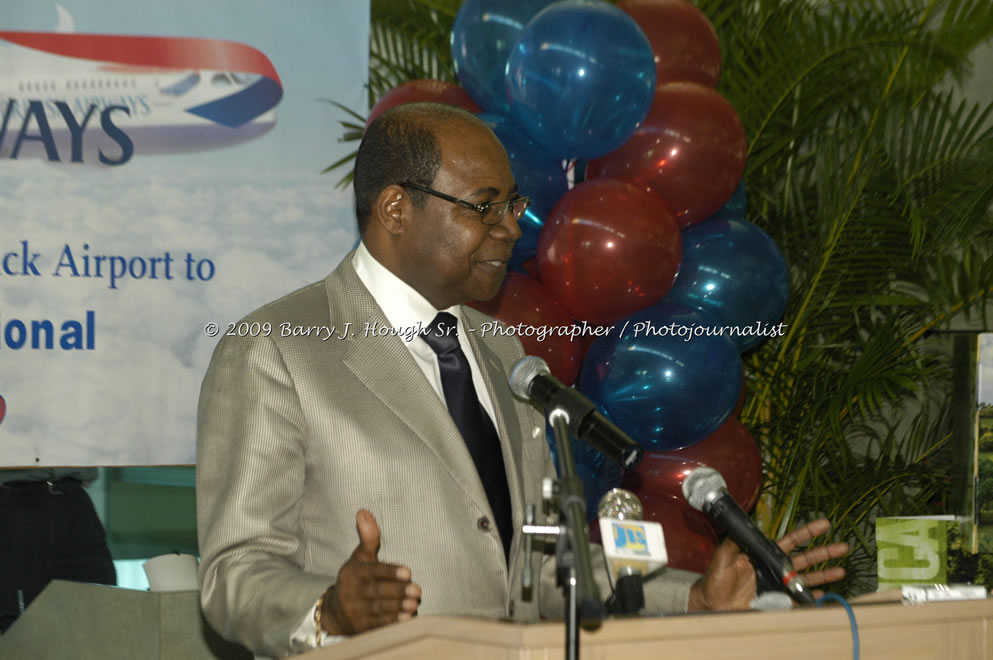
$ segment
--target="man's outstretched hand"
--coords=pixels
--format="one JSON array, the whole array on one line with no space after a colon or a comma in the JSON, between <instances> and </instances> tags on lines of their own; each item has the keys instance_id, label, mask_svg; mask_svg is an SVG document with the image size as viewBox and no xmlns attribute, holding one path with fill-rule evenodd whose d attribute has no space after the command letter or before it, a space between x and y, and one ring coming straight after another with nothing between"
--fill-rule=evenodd
<instances>
[{"instance_id":1,"label":"man's outstretched hand","mask_svg":"<svg viewBox=\"0 0 993 660\"><path fill-rule=\"evenodd\" d=\"M377 556L380 545L380 531L373 514L361 508L355 516L359 542L355 550L339 571L336 582L325 594L322 603L320 622L325 632L332 635L352 635L396 622L409 619L416 614L422 589L411 581L411 572L408 567L380 562Z\"/></svg>"},{"instance_id":2,"label":"man's outstretched hand","mask_svg":"<svg viewBox=\"0 0 993 660\"><path fill-rule=\"evenodd\" d=\"M756 574L748 558L733 541L725 540L716 550L704 574L691 588L688 606L689 611L712 610L737 610L749 608L756 592ZM843 579L846 570L838 566L819 571L803 572L809 567L822 562L844 556L848 551L847 543L834 543L801 552L792 557L794 568L803 574L808 586L816 586ZM802 526L782 537L777 543L787 555L804 545L815 537L825 533L830 529L830 522L825 519L818 519ZM815 598L820 596L821 592L813 591Z\"/></svg>"},{"instance_id":3,"label":"man's outstretched hand","mask_svg":"<svg viewBox=\"0 0 993 660\"><path fill-rule=\"evenodd\" d=\"M806 571L809 567L829 560L842 557L849 552L848 543L840 542L817 547L790 557L795 569L802 574L808 586L813 587L841 580L845 577L845 569L841 567L832 567L819 571ZM827 533L832 525L827 519L819 519L797 528L780 539L777 544L788 555L797 548L804 546L817 536ZM818 589L811 594L818 599L824 593Z\"/></svg>"}]
</instances>

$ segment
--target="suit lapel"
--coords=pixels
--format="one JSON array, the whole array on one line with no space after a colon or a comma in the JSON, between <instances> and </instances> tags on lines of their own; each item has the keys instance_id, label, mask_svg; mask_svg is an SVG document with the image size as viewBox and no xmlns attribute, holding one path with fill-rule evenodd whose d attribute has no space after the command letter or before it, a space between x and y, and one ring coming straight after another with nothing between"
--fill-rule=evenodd
<instances>
[{"instance_id":1,"label":"suit lapel","mask_svg":"<svg viewBox=\"0 0 993 660\"><path fill-rule=\"evenodd\" d=\"M463 491L483 510L491 513L487 499L467 448L444 403L433 390L400 338L395 336L379 337L373 342L362 337L366 323L390 326L389 322L355 272L351 262L351 256L347 256L340 267L325 280L331 310L337 310L341 318L331 319L331 324L351 323L355 337L346 339L348 346L342 357L343 364L430 449Z\"/></svg>"}]
</instances>

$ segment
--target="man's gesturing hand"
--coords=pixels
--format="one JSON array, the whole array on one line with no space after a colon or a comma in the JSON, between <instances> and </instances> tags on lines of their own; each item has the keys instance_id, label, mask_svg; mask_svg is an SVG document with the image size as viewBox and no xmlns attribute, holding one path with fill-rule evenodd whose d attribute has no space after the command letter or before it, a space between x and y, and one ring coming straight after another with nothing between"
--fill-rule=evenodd
<instances>
[{"instance_id":1,"label":"man's gesturing hand","mask_svg":"<svg viewBox=\"0 0 993 660\"><path fill-rule=\"evenodd\" d=\"M320 622L326 633L333 635L351 635L410 618L416 613L421 593L420 587L412 582L410 568L380 562L377 557L380 544L380 531L373 514L361 508L356 515L356 524L360 542L349 559L340 569L336 582L325 594L322 604Z\"/></svg>"},{"instance_id":2,"label":"man's gesturing hand","mask_svg":"<svg viewBox=\"0 0 993 660\"><path fill-rule=\"evenodd\" d=\"M747 556L739 551L739 547L729 539L725 539L714 552L703 576L691 587L688 604L688 611L720 610L736 610L747 609L756 592L756 574Z\"/></svg>"},{"instance_id":3,"label":"man's gesturing hand","mask_svg":"<svg viewBox=\"0 0 993 660\"><path fill-rule=\"evenodd\" d=\"M792 556L792 561L795 569L803 574L808 587L818 586L843 579L846 573L843 567L831 567L818 571L806 570L814 565L845 556L850 548L844 541L820 546L804 551ZM797 548L807 545L812 539L829 531L831 525L827 519L818 519L801 526L779 539L778 544L785 553L790 554ZM816 599L823 595L823 590L813 590L812 594Z\"/></svg>"},{"instance_id":4,"label":"man's gesturing hand","mask_svg":"<svg viewBox=\"0 0 993 660\"><path fill-rule=\"evenodd\" d=\"M725 540L715 551L705 573L691 588L688 604L689 611L747 609L755 595L756 579L754 570L746 555L730 540ZM833 559L842 557L849 551L846 543L840 542L805 550L792 556L792 562L795 569L803 573L807 585L811 587L842 579L845 575L845 570L839 566L817 571L807 571L811 566ZM830 522L825 519L818 519L797 528L780 539L777 544L787 554L808 543L814 538L830 530ZM816 598L824 593L813 590L812 595Z\"/></svg>"}]
</instances>

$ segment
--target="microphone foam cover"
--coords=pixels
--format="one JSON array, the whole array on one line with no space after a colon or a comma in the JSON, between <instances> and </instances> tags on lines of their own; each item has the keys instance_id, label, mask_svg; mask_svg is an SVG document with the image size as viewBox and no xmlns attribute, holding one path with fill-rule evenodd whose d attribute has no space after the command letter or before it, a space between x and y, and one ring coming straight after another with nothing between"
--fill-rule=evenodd
<instances>
[{"instance_id":1,"label":"microphone foam cover","mask_svg":"<svg viewBox=\"0 0 993 660\"><path fill-rule=\"evenodd\" d=\"M627 490L619 488L612 488L599 500L597 516L601 518L613 518L621 520L641 520L643 516L643 507L638 497L633 493Z\"/></svg>"},{"instance_id":2,"label":"microphone foam cover","mask_svg":"<svg viewBox=\"0 0 993 660\"><path fill-rule=\"evenodd\" d=\"M710 494L727 490L726 482L718 471L706 466L701 466L693 470L684 480L682 484L682 490L684 497L691 507L700 511L704 511L704 507L708 502Z\"/></svg>"},{"instance_id":3,"label":"microphone foam cover","mask_svg":"<svg viewBox=\"0 0 993 660\"><path fill-rule=\"evenodd\" d=\"M545 361L538 357L532 356L524 356L512 369L509 379L510 388L514 395L522 399L528 399L531 382L537 376L550 374L550 370Z\"/></svg>"}]
</instances>

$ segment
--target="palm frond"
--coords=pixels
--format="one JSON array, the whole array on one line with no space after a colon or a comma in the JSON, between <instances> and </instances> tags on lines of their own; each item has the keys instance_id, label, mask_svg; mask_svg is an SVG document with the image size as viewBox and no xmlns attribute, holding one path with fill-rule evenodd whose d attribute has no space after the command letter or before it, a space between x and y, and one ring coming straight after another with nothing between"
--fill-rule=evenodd
<instances>
[{"instance_id":1,"label":"palm frond","mask_svg":"<svg viewBox=\"0 0 993 660\"><path fill-rule=\"evenodd\" d=\"M870 581L874 572L871 522L876 515L921 513L943 485L945 420L918 413L912 426L890 423L920 409L922 393L947 391L947 359L926 354L919 338L961 310L982 308L993 289L990 204L993 200L993 178L982 164L991 162L991 108L963 102L955 84L969 68L968 53L993 35L993 5L984 2L892 0L729 3L703 0L699 5L712 16L726 54L720 89L737 109L749 139L746 183L750 200L749 218L774 236L790 266L792 295L784 317L788 335L747 355L749 397L741 416L760 443L766 463L762 518L769 534L782 533L808 512L830 513L841 537L855 543L853 584Z\"/></svg>"},{"instance_id":2,"label":"palm frond","mask_svg":"<svg viewBox=\"0 0 993 660\"><path fill-rule=\"evenodd\" d=\"M369 57L368 104L370 108L388 91L406 82L421 79L430 79L456 82L449 43L452 25L462 0L372 0L371 7L370 45ZM344 130L339 142L358 142L362 138L366 118L355 111L333 101L328 101L354 118L358 123L339 121ZM324 168L322 174L352 164L355 151ZM351 184L353 174L350 168L335 185L341 189Z\"/></svg>"},{"instance_id":3,"label":"palm frond","mask_svg":"<svg viewBox=\"0 0 993 660\"><path fill-rule=\"evenodd\" d=\"M461 0L373 0L370 45L370 106L387 91L407 81L418 79L435 79L455 82L455 76L449 42L453 22Z\"/></svg>"}]
</instances>

